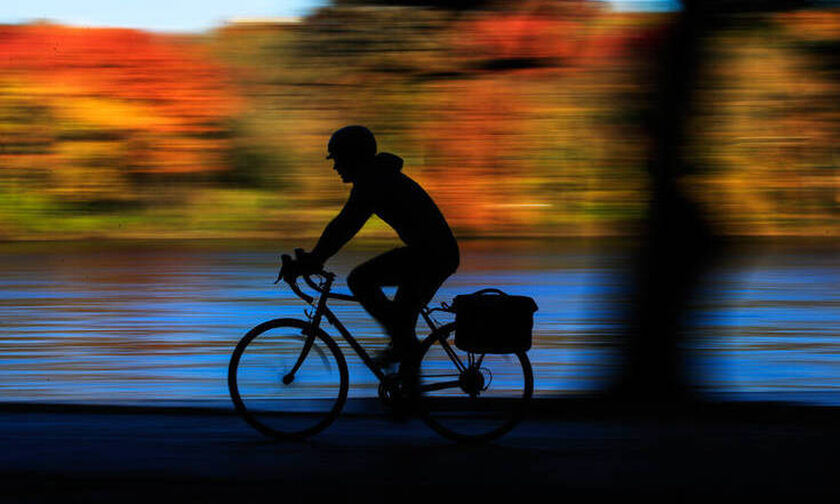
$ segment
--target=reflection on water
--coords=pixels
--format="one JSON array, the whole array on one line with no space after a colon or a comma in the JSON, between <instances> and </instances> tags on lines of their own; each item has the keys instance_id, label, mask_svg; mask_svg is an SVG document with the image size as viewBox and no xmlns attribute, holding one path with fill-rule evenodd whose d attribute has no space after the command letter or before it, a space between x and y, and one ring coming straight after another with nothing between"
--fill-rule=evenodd
<instances>
[{"instance_id":1,"label":"reflection on water","mask_svg":"<svg viewBox=\"0 0 840 504\"><path fill-rule=\"evenodd\" d=\"M2 244L0 253L0 401L138 402L164 400L228 402L226 375L229 356L238 339L259 322L278 317L301 317L304 305L289 290L272 286L279 253L292 247L261 243L234 246L220 243L124 243L78 244L74 243ZM836 292L839 265L834 251L791 247L766 248L741 252L708 283L715 293L700 305L693 363L700 385L709 392L840 405L840 314ZM599 388L615 366L612 358L617 316L613 302L622 292L620 271L629 260L622 249L598 243L517 243L467 242L461 268L437 294L436 303L489 285L536 298L541 309L535 314L535 344L529 355L534 365L536 394L579 393ZM365 346L374 349L385 343L380 330L358 306L335 302L334 310ZM350 374L352 396L374 396L376 380L344 343ZM343 277L355 264L385 248L373 246L342 252L328 265Z\"/></svg>"}]
</instances>

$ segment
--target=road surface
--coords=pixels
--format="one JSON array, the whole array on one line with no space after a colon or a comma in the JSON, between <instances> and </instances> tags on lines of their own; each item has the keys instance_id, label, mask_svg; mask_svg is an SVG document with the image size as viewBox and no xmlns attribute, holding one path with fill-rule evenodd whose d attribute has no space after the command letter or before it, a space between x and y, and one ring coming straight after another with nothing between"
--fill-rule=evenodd
<instances>
[{"instance_id":1,"label":"road surface","mask_svg":"<svg viewBox=\"0 0 840 504\"><path fill-rule=\"evenodd\" d=\"M490 445L461 446L441 438L419 421L396 424L384 415L345 415L319 436L307 442L279 443L266 441L233 413L145 408L55 408L8 406L0 408L0 467L3 502L110 502L171 501L188 502L255 501L255 495L269 493L277 498L333 496L381 501L393 494L420 496L436 501L458 497L490 498L526 496L544 501L544 492L558 496L645 494L673 497L787 494L797 496L840 494L840 432L831 412L799 421L795 412L769 421L759 415L687 415L629 414L607 410L578 416L546 415L527 420L503 439Z\"/></svg>"}]
</instances>

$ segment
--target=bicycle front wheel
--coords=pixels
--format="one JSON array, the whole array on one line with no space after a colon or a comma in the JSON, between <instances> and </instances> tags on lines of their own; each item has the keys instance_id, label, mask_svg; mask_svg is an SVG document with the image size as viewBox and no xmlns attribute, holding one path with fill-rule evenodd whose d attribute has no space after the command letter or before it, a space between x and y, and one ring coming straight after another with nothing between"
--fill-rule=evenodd
<instances>
[{"instance_id":1,"label":"bicycle front wheel","mask_svg":"<svg viewBox=\"0 0 840 504\"><path fill-rule=\"evenodd\" d=\"M448 438L462 442L480 442L496 439L511 430L522 418L533 393L533 374L530 362L524 352L513 354L476 354L465 352L454 346L455 326L452 322L440 328L424 340L418 378L421 410L424 420L435 431Z\"/></svg>"},{"instance_id":2,"label":"bicycle front wheel","mask_svg":"<svg viewBox=\"0 0 840 504\"><path fill-rule=\"evenodd\" d=\"M261 324L250 331L238 342L230 361L228 375L229 391L237 411L248 423L263 434L276 439L300 439L316 434L328 426L339 414L346 400L348 388L348 372L344 357L334 340L321 329L316 332L312 345L298 370L294 374L290 374L303 352L308 337L303 333L310 324L298 319L276 319Z\"/></svg>"}]
</instances>

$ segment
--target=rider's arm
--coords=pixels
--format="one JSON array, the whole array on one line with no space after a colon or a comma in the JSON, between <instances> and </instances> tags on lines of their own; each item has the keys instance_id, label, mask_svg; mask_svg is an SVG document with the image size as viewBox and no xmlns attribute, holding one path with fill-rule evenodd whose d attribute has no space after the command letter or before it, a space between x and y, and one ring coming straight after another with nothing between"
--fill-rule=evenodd
<instances>
[{"instance_id":1,"label":"rider's arm","mask_svg":"<svg viewBox=\"0 0 840 504\"><path fill-rule=\"evenodd\" d=\"M370 206L364 202L355 186L348 200L341 211L326 227L311 254L322 264L341 249L363 226L373 213Z\"/></svg>"}]
</instances>

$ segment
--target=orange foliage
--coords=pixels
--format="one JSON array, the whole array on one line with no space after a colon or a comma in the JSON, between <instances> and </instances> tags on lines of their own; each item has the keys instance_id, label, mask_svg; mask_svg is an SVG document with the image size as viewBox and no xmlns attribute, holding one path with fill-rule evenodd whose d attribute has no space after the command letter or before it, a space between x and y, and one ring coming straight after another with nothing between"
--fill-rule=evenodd
<instances>
[{"instance_id":1,"label":"orange foliage","mask_svg":"<svg viewBox=\"0 0 840 504\"><path fill-rule=\"evenodd\" d=\"M435 105L436 118L424 126L420 141L426 154L426 171L430 176L422 182L430 187L452 223L461 229L502 231L498 226L518 221L511 211L500 212L500 205L515 203L511 197L516 195L515 189L508 184L500 186L499 181L513 181L523 168L516 155L517 133L522 127L517 121L523 105L513 91L507 87L491 80L473 80L468 83L442 85L440 91L440 103Z\"/></svg>"},{"instance_id":2,"label":"orange foliage","mask_svg":"<svg viewBox=\"0 0 840 504\"><path fill-rule=\"evenodd\" d=\"M42 97L66 119L78 123L85 123L99 130L117 131L125 136L151 138L148 155L126 161L133 169L151 171L202 171L222 168L222 162L216 155L224 128L223 121L240 107L224 69L207 61L197 49L176 39L128 29L92 29L45 25L23 26L0 26L0 75L22 78L32 86L27 90ZM165 150L154 144L167 143ZM143 158L155 161L144 165Z\"/></svg>"}]
</instances>

